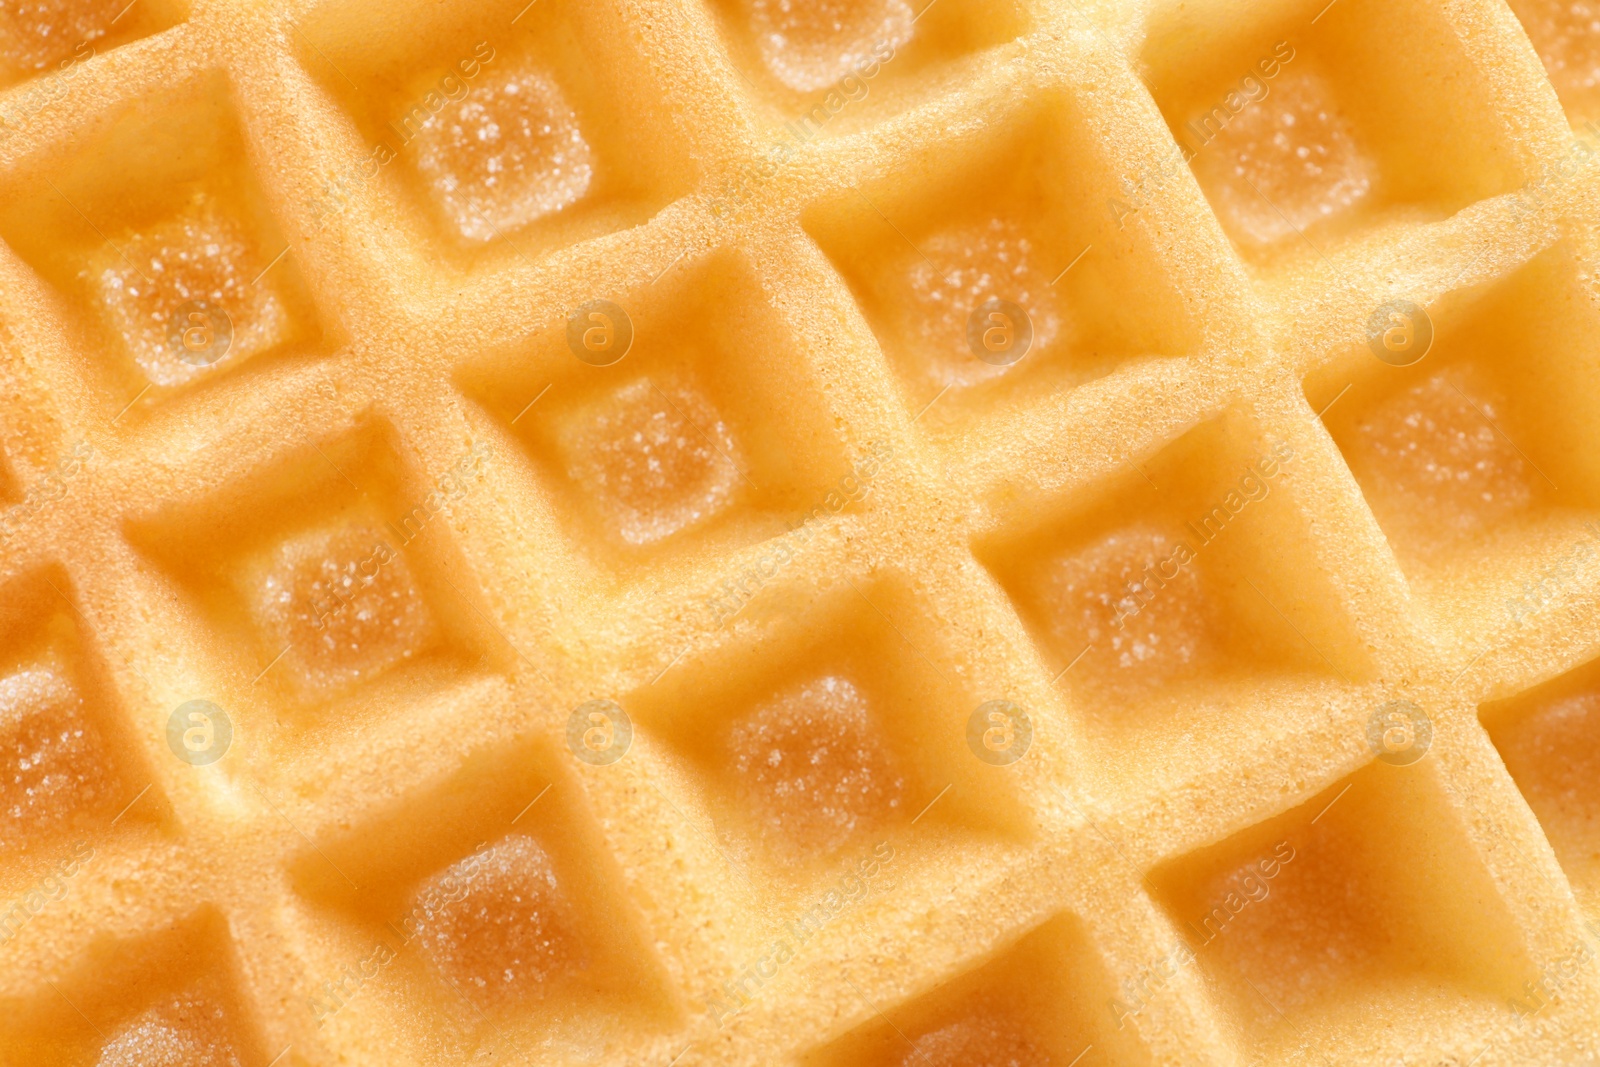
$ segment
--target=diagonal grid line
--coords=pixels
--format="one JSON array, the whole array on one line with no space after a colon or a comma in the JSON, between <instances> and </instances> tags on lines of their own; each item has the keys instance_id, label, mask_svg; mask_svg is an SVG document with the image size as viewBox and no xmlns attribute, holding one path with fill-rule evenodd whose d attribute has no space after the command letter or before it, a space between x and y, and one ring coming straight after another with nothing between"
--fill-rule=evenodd
<instances>
[{"instance_id":1,"label":"diagonal grid line","mask_svg":"<svg viewBox=\"0 0 1600 1067\"><path fill-rule=\"evenodd\" d=\"M851 188L886 224L932 268L934 264L915 243L913 243L873 202L856 186Z\"/></svg>"},{"instance_id":2,"label":"diagonal grid line","mask_svg":"<svg viewBox=\"0 0 1600 1067\"><path fill-rule=\"evenodd\" d=\"M500 1037L500 1031L493 1021L489 1019L478 1004L466 995L454 977L448 977L447 985L467 1007L477 1014L479 1021L489 1027L491 1036ZM404 951L411 947L412 940L391 921L385 919L385 925L394 932L399 940L400 951Z\"/></svg>"},{"instance_id":3,"label":"diagonal grid line","mask_svg":"<svg viewBox=\"0 0 1600 1067\"><path fill-rule=\"evenodd\" d=\"M1244 580L1280 618L1294 630L1308 646L1312 648L1347 684L1354 684L1348 676L1335 664L1273 603L1249 578L1245 576Z\"/></svg>"},{"instance_id":4,"label":"diagonal grid line","mask_svg":"<svg viewBox=\"0 0 1600 1067\"><path fill-rule=\"evenodd\" d=\"M518 420L542 398L545 393L549 391L553 383L549 383L510 421L510 425L515 425Z\"/></svg>"},{"instance_id":5,"label":"diagonal grid line","mask_svg":"<svg viewBox=\"0 0 1600 1067\"><path fill-rule=\"evenodd\" d=\"M742 866L734 860L724 848L722 842L713 835L708 842L733 872L735 872L744 883L749 891L759 897L759 891ZM651 788L678 816L684 826L692 826L692 822L664 791L652 783Z\"/></svg>"},{"instance_id":6,"label":"diagonal grid line","mask_svg":"<svg viewBox=\"0 0 1600 1067\"><path fill-rule=\"evenodd\" d=\"M1063 800L1101 839L1123 862L1131 873L1135 874L1156 897L1160 895L1156 887L1150 880L1148 875L1126 855L1121 846L1108 835L1095 820L1079 807L1062 788L1055 787L1055 791Z\"/></svg>"},{"instance_id":7,"label":"diagonal grid line","mask_svg":"<svg viewBox=\"0 0 1600 1067\"><path fill-rule=\"evenodd\" d=\"M913 425L947 392L954 386L947 384L937 395L924 406L911 421Z\"/></svg>"},{"instance_id":8,"label":"diagonal grid line","mask_svg":"<svg viewBox=\"0 0 1600 1067\"><path fill-rule=\"evenodd\" d=\"M359 89L351 79L335 64L302 32L298 26L294 26L294 30L308 46L346 81L352 89L359 93Z\"/></svg>"},{"instance_id":9,"label":"diagonal grid line","mask_svg":"<svg viewBox=\"0 0 1600 1067\"><path fill-rule=\"evenodd\" d=\"M113 418L112 423L114 424L146 394L152 387L154 383L147 383L133 399Z\"/></svg>"},{"instance_id":10,"label":"diagonal grid line","mask_svg":"<svg viewBox=\"0 0 1600 1067\"><path fill-rule=\"evenodd\" d=\"M1088 252L1092 248L1092 244L1086 244L1085 248L1048 284L1052 287L1082 259Z\"/></svg>"},{"instance_id":11,"label":"diagonal grid line","mask_svg":"<svg viewBox=\"0 0 1600 1067\"><path fill-rule=\"evenodd\" d=\"M1490 651L1491 646L1485 648L1459 671L1452 678L1450 684L1453 685L1485 655Z\"/></svg>"},{"instance_id":12,"label":"diagonal grid line","mask_svg":"<svg viewBox=\"0 0 1600 1067\"><path fill-rule=\"evenodd\" d=\"M652 686L668 673L671 669L678 662L691 650L692 644L685 646L683 650L678 653L648 684Z\"/></svg>"},{"instance_id":13,"label":"diagonal grid line","mask_svg":"<svg viewBox=\"0 0 1600 1067\"><path fill-rule=\"evenodd\" d=\"M1119 48L1111 39L1100 25L1098 21L1086 14L1075 0L1067 0L1069 5L1100 37L1106 46L1115 54L1120 54Z\"/></svg>"},{"instance_id":14,"label":"diagonal grid line","mask_svg":"<svg viewBox=\"0 0 1600 1067\"><path fill-rule=\"evenodd\" d=\"M942 677L949 681L948 677L940 667L925 655L913 644L893 621L880 609L870 601L849 576L844 576L846 581L858 594L901 638L909 648L932 667Z\"/></svg>"},{"instance_id":15,"label":"diagonal grid line","mask_svg":"<svg viewBox=\"0 0 1600 1067\"><path fill-rule=\"evenodd\" d=\"M1346 794L1354 783L1350 782L1314 817L1309 821L1312 826Z\"/></svg>"},{"instance_id":16,"label":"diagonal grid line","mask_svg":"<svg viewBox=\"0 0 1600 1067\"><path fill-rule=\"evenodd\" d=\"M1125 459L1124 462L1140 474L1149 485L1159 493L1163 492L1160 488L1140 466L1131 459Z\"/></svg>"},{"instance_id":17,"label":"diagonal grid line","mask_svg":"<svg viewBox=\"0 0 1600 1067\"><path fill-rule=\"evenodd\" d=\"M1252 181L1247 176L1240 174L1243 179L1259 197L1273 209L1285 223L1337 273L1337 269L1327 255L1308 238L1300 227L1296 226L1273 201L1266 197Z\"/></svg>"},{"instance_id":18,"label":"diagonal grid line","mask_svg":"<svg viewBox=\"0 0 1600 1067\"><path fill-rule=\"evenodd\" d=\"M125 262L148 284L154 284L151 280L125 252L116 243L112 242L89 217L61 191L47 175L46 181L61 199L74 209L77 214L95 231L108 246L112 247Z\"/></svg>"},{"instance_id":19,"label":"diagonal grid line","mask_svg":"<svg viewBox=\"0 0 1600 1067\"><path fill-rule=\"evenodd\" d=\"M1247 975L1240 975L1250 987L1260 998L1264 1003L1283 1019L1288 1019L1283 1011L1265 995Z\"/></svg>"},{"instance_id":20,"label":"diagonal grid line","mask_svg":"<svg viewBox=\"0 0 1600 1067\"><path fill-rule=\"evenodd\" d=\"M545 786L543 790L518 813L511 821L511 825L514 825L552 788L552 783Z\"/></svg>"},{"instance_id":21,"label":"diagonal grid line","mask_svg":"<svg viewBox=\"0 0 1600 1067\"><path fill-rule=\"evenodd\" d=\"M688 254L688 249L684 249L677 257L657 274L647 285L653 285L663 277L679 262Z\"/></svg>"},{"instance_id":22,"label":"diagonal grid line","mask_svg":"<svg viewBox=\"0 0 1600 1067\"><path fill-rule=\"evenodd\" d=\"M1319 421L1331 407L1348 392L1354 383L1350 382L1342 390L1319 411L1315 414Z\"/></svg>"},{"instance_id":23,"label":"diagonal grid line","mask_svg":"<svg viewBox=\"0 0 1600 1067\"><path fill-rule=\"evenodd\" d=\"M107 1040L107 1035L72 1001L62 992L53 980L47 978L46 982L74 1011L88 1023L103 1040Z\"/></svg>"},{"instance_id":24,"label":"diagonal grid line","mask_svg":"<svg viewBox=\"0 0 1600 1067\"><path fill-rule=\"evenodd\" d=\"M1473 410L1479 414L1489 426L1497 432L1542 478L1551 485L1552 489L1560 489L1522 450L1480 407L1457 386L1452 381L1451 386Z\"/></svg>"},{"instance_id":25,"label":"diagonal grid line","mask_svg":"<svg viewBox=\"0 0 1600 1067\"><path fill-rule=\"evenodd\" d=\"M1051 685L1053 686L1059 682L1061 678L1065 676L1092 648L1092 642L1085 645L1083 649L1052 679Z\"/></svg>"},{"instance_id":26,"label":"diagonal grid line","mask_svg":"<svg viewBox=\"0 0 1600 1067\"><path fill-rule=\"evenodd\" d=\"M285 248L249 283L252 287L256 284L281 260L287 255L290 250L290 245L286 244Z\"/></svg>"},{"instance_id":27,"label":"diagonal grid line","mask_svg":"<svg viewBox=\"0 0 1600 1067\"><path fill-rule=\"evenodd\" d=\"M145 786L111 821L109 825L113 826L152 788L153 782Z\"/></svg>"},{"instance_id":28,"label":"diagonal grid line","mask_svg":"<svg viewBox=\"0 0 1600 1067\"><path fill-rule=\"evenodd\" d=\"M742 469L740 465L709 437L701 427L693 420L663 391L657 386L652 379L646 378L650 385L674 411L702 437L713 449L733 466L735 470L751 489L759 492L759 488L755 484Z\"/></svg>"},{"instance_id":29,"label":"diagonal grid line","mask_svg":"<svg viewBox=\"0 0 1600 1067\"><path fill-rule=\"evenodd\" d=\"M79 618L85 626L94 626L73 601L61 590L55 584L48 576L44 576L45 581ZM149 687L153 688L149 680L130 659L125 659L126 665Z\"/></svg>"},{"instance_id":30,"label":"diagonal grid line","mask_svg":"<svg viewBox=\"0 0 1600 1067\"><path fill-rule=\"evenodd\" d=\"M261 797L262 801L318 854L333 869L350 884L352 888L359 892L360 888L345 872L326 855L321 848L289 819L254 782L250 782L252 789Z\"/></svg>"},{"instance_id":31,"label":"diagonal grid line","mask_svg":"<svg viewBox=\"0 0 1600 1067\"><path fill-rule=\"evenodd\" d=\"M1269 1007L1294 1029L1296 1033L1301 1039L1302 1047L1308 1047L1305 1043L1305 1034L1293 1018L1287 1015L1262 992L1247 976L1241 975L1249 986L1261 999ZM1322 1057L1325 1063L1333 1063L1323 1052Z\"/></svg>"},{"instance_id":32,"label":"diagonal grid line","mask_svg":"<svg viewBox=\"0 0 1600 1067\"><path fill-rule=\"evenodd\" d=\"M337 473L361 496L366 496L365 492L350 479L326 454L315 441L312 441L312 446L331 468Z\"/></svg>"},{"instance_id":33,"label":"diagonal grid line","mask_svg":"<svg viewBox=\"0 0 1600 1067\"><path fill-rule=\"evenodd\" d=\"M865 1004L895 1032L928 1067L936 1067L925 1051L918 1045L910 1040L902 1030L886 1015L877 1006L856 984L847 974L842 974L843 979L856 993Z\"/></svg>"},{"instance_id":34,"label":"diagonal grid line","mask_svg":"<svg viewBox=\"0 0 1600 1067\"><path fill-rule=\"evenodd\" d=\"M497 236L513 249L520 258L531 267L536 264L504 233L481 210L476 213L480 219L493 230Z\"/></svg>"},{"instance_id":35,"label":"diagonal grid line","mask_svg":"<svg viewBox=\"0 0 1600 1067\"><path fill-rule=\"evenodd\" d=\"M464 603L499 635L504 642L526 663L532 668L547 685L551 684L543 669L518 648L500 626L491 619L474 603L466 598L447 576L440 574L441 577L463 603Z\"/></svg>"},{"instance_id":36,"label":"diagonal grid line","mask_svg":"<svg viewBox=\"0 0 1600 1067\"><path fill-rule=\"evenodd\" d=\"M953 787L953 783L948 783L940 792L936 797L927 804L917 816L912 819L909 825L914 825Z\"/></svg>"},{"instance_id":37,"label":"diagonal grid line","mask_svg":"<svg viewBox=\"0 0 1600 1067\"><path fill-rule=\"evenodd\" d=\"M261 671L251 683L252 687L256 684L285 656L292 647L292 643L286 644L282 651Z\"/></svg>"}]
</instances>

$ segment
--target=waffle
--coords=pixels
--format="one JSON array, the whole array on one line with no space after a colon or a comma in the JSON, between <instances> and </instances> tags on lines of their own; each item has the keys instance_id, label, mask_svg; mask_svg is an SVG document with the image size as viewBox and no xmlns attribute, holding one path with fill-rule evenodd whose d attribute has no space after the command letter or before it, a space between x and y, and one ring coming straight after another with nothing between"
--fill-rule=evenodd
<instances>
[{"instance_id":1,"label":"waffle","mask_svg":"<svg viewBox=\"0 0 1600 1067\"><path fill-rule=\"evenodd\" d=\"M649 1064L850 1067L1207 1064L1577 1064L1600 1059L1600 477L1595 436L1600 326L1600 36L1590 4L1569 1L761 0L421 3L26 0L0 13L0 1064L15 1065Z\"/></svg>"}]
</instances>

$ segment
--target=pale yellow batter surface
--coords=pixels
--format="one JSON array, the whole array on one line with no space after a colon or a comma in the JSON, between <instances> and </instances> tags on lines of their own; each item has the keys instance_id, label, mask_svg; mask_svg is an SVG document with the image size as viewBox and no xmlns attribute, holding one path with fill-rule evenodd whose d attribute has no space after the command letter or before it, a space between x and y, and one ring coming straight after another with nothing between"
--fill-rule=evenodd
<instances>
[{"instance_id":1,"label":"pale yellow batter surface","mask_svg":"<svg viewBox=\"0 0 1600 1067\"><path fill-rule=\"evenodd\" d=\"M0 0L0 1067L297 1067L516 1064L652 1067L1143 1067L1147 1065L1578 1065L1600 1056L1600 125L1600 3L1531 0Z\"/></svg>"}]
</instances>

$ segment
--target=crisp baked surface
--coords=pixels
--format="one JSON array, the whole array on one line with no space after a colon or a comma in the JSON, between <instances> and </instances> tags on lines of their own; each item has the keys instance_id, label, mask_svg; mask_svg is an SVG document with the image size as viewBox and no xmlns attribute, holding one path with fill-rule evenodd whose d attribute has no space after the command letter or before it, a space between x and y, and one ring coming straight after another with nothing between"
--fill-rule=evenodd
<instances>
[{"instance_id":1,"label":"crisp baked surface","mask_svg":"<svg viewBox=\"0 0 1600 1067\"><path fill-rule=\"evenodd\" d=\"M1567 0L1172 0L475 0L471 3L25 0L0 11L0 1064L15 1065L581 1064L1033 1067L1111 1064L1579 1064L1600 1056L1600 234L1600 8Z\"/></svg>"}]
</instances>

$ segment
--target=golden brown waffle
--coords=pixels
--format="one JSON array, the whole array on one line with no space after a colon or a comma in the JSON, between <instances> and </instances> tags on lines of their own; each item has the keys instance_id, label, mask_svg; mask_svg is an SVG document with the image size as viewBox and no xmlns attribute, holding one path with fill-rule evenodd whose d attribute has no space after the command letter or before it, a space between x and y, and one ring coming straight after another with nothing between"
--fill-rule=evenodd
<instances>
[{"instance_id":1,"label":"golden brown waffle","mask_svg":"<svg viewBox=\"0 0 1600 1067\"><path fill-rule=\"evenodd\" d=\"M1600 287L1599 38L1588 3L1524 0L1190 2L830 0L184 3L29 0L0 14L0 922L0 1064L639 1064L644 1065L1577 1064L1600 1058L1600 555Z\"/></svg>"}]
</instances>

